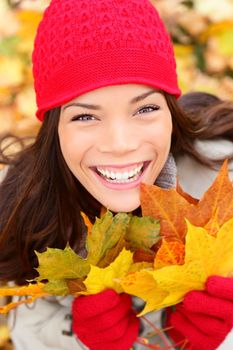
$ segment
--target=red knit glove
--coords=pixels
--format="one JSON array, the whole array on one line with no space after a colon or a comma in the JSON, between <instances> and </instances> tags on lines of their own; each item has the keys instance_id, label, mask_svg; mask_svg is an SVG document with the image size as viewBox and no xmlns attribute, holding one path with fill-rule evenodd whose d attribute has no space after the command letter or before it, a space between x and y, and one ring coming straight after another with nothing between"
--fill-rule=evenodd
<instances>
[{"instance_id":1,"label":"red knit glove","mask_svg":"<svg viewBox=\"0 0 233 350\"><path fill-rule=\"evenodd\" d=\"M89 296L82 296L75 299L72 306L73 322L73 331L82 342L92 350L101 350L105 349L118 350L128 350L137 338L139 330L139 320L136 316L131 306L131 297L126 294L118 294L112 290L107 290L98 294Z\"/></svg>"},{"instance_id":2,"label":"red knit glove","mask_svg":"<svg viewBox=\"0 0 233 350\"><path fill-rule=\"evenodd\" d=\"M171 315L169 323L179 332L182 334L183 338L187 338L189 342L188 349L193 350L214 350L221 344L233 327L233 279L216 276L212 276L207 281L205 291L193 291L188 293L185 297L183 303L176 307L176 311Z\"/></svg>"}]
</instances>

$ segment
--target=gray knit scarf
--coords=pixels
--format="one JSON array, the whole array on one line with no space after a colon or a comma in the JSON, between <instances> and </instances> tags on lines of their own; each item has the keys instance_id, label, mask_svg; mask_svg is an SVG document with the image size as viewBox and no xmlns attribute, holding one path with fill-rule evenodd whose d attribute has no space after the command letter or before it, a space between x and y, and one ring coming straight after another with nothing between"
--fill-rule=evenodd
<instances>
[{"instance_id":1,"label":"gray knit scarf","mask_svg":"<svg viewBox=\"0 0 233 350\"><path fill-rule=\"evenodd\" d=\"M176 164L173 156L170 152L166 162L157 179L156 180L155 185L159 186L159 187L167 189L176 187L176 183L177 171Z\"/></svg>"}]
</instances>

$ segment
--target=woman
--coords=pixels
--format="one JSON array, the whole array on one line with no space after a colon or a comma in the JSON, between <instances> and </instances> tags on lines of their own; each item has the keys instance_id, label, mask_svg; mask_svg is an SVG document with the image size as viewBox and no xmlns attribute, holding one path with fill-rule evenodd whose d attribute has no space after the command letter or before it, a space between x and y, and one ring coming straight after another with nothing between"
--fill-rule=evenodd
<instances>
[{"instance_id":1,"label":"woman","mask_svg":"<svg viewBox=\"0 0 233 350\"><path fill-rule=\"evenodd\" d=\"M132 212L140 215L139 184L143 181L150 184L156 183L164 187L174 186L176 173L170 152L179 147L180 139L187 143L192 131L191 126L175 100L180 94L176 74L174 55L171 41L157 12L148 0L115 1L111 0L52 0L38 29L33 55L33 69L38 108L36 114L42 125L35 142L17 155L10 163L9 171L0 188L0 207L1 247L0 268L1 278L23 284L35 276L36 257L34 251L43 251L48 247L64 248L68 242L74 250L85 256L85 233L80 212L85 212L93 223L103 205L114 212ZM103 350L108 348L126 350L132 347L141 331L139 321L131 305L131 298L125 294L118 295L110 289L97 295L75 299L55 300L40 299L31 311L24 306L18 308L12 334L16 350L85 349ZM200 315L221 326L211 340L210 350L222 345L232 327L231 316L232 297L226 299L219 290L225 290L224 285L233 290L233 282L227 278L213 278L218 287L217 295L211 297L216 305L230 305L226 320L219 311L209 315L209 309ZM177 321L180 311L173 314L177 330L182 332L182 338L188 338L190 347L201 349L198 345L204 340L201 348L206 349L206 339L197 328L198 322L196 312L188 310L191 320L185 323ZM210 299L208 283L206 292L194 292L194 297L201 301L204 295ZM190 336L193 320L199 336Z\"/></svg>"}]
</instances>

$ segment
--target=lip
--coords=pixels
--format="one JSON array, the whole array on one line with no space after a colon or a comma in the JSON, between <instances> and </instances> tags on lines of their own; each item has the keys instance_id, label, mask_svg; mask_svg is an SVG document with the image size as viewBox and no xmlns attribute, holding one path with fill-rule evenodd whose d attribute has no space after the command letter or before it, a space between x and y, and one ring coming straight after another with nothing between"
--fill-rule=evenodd
<instances>
[{"instance_id":1,"label":"lip","mask_svg":"<svg viewBox=\"0 0 233 350\"><path fill-rule=\"evenodd\" d=\"M145 162L131 163L132 164L125 166L127 165L121 166L123 165L115 166L117 165L112 166L108 166L108 167L117 168L123 168L131 166L135 164L135 165L143 163L143 171L139 178L136 180L132 182L128 183L111 183L107 181L97 173L96 168L97 167L93 167L90 169L92 169L95 176L104 186L110 189L119 190L126 190L138 187L142 181L146 170L151 162L152 161L143 161Z\"/></svg>"}]
</instances>

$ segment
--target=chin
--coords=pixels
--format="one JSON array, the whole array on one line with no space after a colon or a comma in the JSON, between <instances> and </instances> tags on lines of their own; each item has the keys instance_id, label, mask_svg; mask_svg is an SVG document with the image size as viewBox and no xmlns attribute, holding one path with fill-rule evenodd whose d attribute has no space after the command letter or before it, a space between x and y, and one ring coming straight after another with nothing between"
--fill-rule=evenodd
<instances>
[{"instance_id":1,"label":"chin","mask_svg":"<svg viewBox=\"0 0 233 350\"><path fill-rule=\"evenodd\" d=\"M139 207L140 207L140 201L136 201L138 202L130 203L120 203L122 204L116 203L111 203L106 206L111 212L118 213L120 212L127 213L133 212L135 210Z\"/></svg>"}]
</instances>

